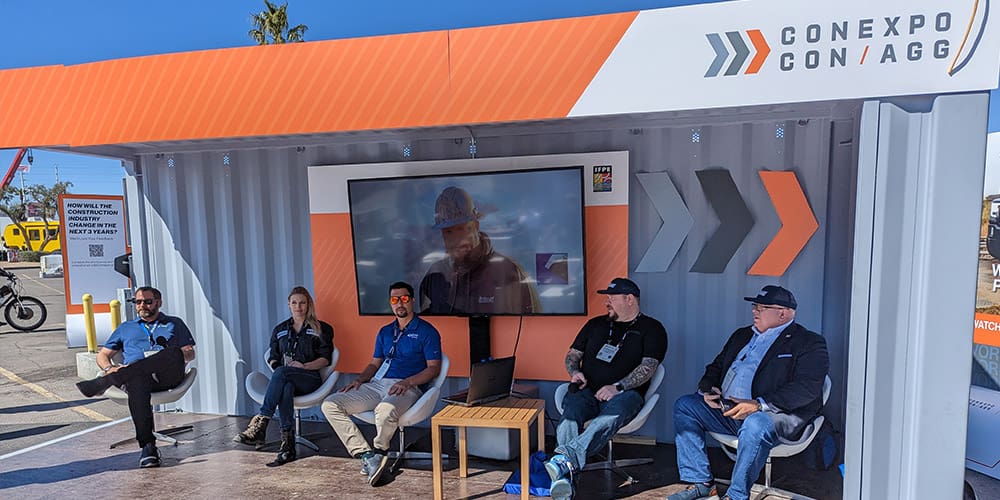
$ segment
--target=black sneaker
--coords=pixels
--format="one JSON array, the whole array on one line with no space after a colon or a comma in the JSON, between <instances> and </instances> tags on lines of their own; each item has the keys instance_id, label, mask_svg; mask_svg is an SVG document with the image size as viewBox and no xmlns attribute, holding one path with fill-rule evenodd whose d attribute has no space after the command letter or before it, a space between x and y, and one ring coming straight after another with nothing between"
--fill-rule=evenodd
<instances>
[{"instance_id":1,"label":"black sneaker","mask_svg":"<svg viewBox=\"0 0 1000 500\"><path fill-rule=\"evenodd\" d=\"M112 384L110 378L102 376L94 379L81 381L75 385L84 397L93 397L103 394Z\"/></svg>"},{"instance_id":2,"label":"black sneaker","mask_svg":"<svg viewBox=\"0 0 1000 500\"><path fill-rule=\"evenodd\" d=\"M139 463L140 468L146 468L159 467L161 463L159 451L153 442L143 446Z\"/></svg>"}]
</instances>

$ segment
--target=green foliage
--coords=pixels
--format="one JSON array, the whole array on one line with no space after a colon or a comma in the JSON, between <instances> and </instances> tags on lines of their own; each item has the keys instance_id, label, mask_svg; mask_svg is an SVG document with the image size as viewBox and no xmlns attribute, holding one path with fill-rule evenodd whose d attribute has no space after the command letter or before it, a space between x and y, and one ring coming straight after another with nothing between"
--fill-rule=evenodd
<instances>
[{"instance_id":1,"label":"green foliage","mask_svg":"<svg viewBox=\"0 0 1000 500\"><path fill-rule=\"evenodd\" d=\"M21 262L39 262L41 256L49 254L46 251L46 253L35 251L21 251L18 255L18 260Z\"/></svg>"},{"instance_id":2,"label":"green foliage","mask_svg":"<svg viewBox=\"0 0 1000 500\"><path fill-rule=\"evenodd\" d=\"M248 31L248 35L259 45L278 44L304 41L303 37L308 28L304 23L290 28L287 13L287 2L280 6L268 0L264 0L265 10L250 16L250 22L253 27Z\"/></svg>"},{"instance_id":3,"label":"green foliage","mask_svg":"<svg viewBox=\"0 0 1000 500\"><path fill-rule=\"evenodd\" d=\"M57 218L58 210L58 195L67 193L72 184L71 182L59 182L50 187L38 184L28 186L23 189L12 185L0 192L0 213L10 218L23 234L28 234L21 223L27 220L29 205L34 204L38 213L34 215L40 218L47 226L49 221ZM38 248L45 248L46 244L55 237L46 231L44 239ZM35 250L32 241L25 239L30 250Z\"/></svg>"}]
</instances>

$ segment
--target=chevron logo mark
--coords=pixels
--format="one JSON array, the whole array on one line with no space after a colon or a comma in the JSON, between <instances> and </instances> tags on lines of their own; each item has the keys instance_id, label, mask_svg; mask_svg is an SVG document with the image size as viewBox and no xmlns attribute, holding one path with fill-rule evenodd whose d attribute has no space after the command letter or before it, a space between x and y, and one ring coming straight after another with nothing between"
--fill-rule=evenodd
<instances>
[{"instance_id":1,"label":"chevron logo mark","mask_svg":"<svg viewBox=\"0 0 1000 500\"><path fill-rule=\"evenodd\" d=\"M778 232L748 271L748 275L775 276L782 276L818 228L818 223L794 172L780 171L760 171L759 174L775 208L782 225Z\"/></svg>"},{"instance_id":2,"label":"chevron logo mark","mask_svg":"<svg viewBox=\"0 0 1000 500\"><path fill-rule=\"evenodd\" d=\"M754 220L729 171L724 169L698 170L696 174L708 201L721 223L702 249L696 261L692 267L690 272L707 273L723 273L729 262L754 225Z\"/></svg>"},{"instance_id":3,"label":"chevron logo mark","mask_svg":"<svg viewBox=\"0 0 1000 500\"><path fill-rule=\"evenodd\" d=\"M665 172L639 173L637 179L647 194L662 222L661 226L636 268L635 272L665 272L674 259L693 225L694 220L674 184Z\"/></svg>"},{"instance_id":4,"label":"chevron logo mark","mask_svg":"<svg viewBox=\"0 0 1000 500\"><path fill-rule=\"evenodd\" d=\"M740 31L725 32L725 37L733 51L731 61L729 49L719 33L710 33L705 35L715 54L715 56L704 77L717 77L728 59L729 61L723 76L731 76L739 74L751 53L750 49ZM755 29L744 32L749 40L755 54L747 66L744 74L757 74L770 53L771 49L760 30Z\"/></svg>"}]
</instances>

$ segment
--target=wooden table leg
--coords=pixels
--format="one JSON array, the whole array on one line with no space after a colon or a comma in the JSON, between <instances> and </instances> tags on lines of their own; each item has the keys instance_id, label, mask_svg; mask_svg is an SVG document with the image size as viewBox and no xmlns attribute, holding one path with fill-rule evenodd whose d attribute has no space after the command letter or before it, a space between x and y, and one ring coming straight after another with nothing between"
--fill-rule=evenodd
<instances>
[{"instance_id":1,"label":"wooden table leg","mask_svg":"<svg viewBox=\"0 0 1000 500\"><path fill-rule=\"evenodd\" d=\"M434 498L437 500L443 499L443 479L442 477L443 471L441 455L441 430L438 424L434 423L432 418L431 432L432 438L432 460L433 480Z\"/></svg>"},{"instance_id":2,"label":"wooden table leg","mask_svg":"<svg viewBox=\"0 0 1000 500\"><path fill-rule=\"evenodd\" d=\"M530 421L523 424L520 429L521 483L521 496L522 500L526 500L529 498L530 480Z\"/></svg>"},{"instance_id":3,"label":"wooden table leg","mask_svg":"<svg viewBox=\"0 0 1000 500\"><path fill-rule=\"evenodd\" d=\"M466 427L457 427L458 439L459 461L459 476L463 478L467 477L468 473L467 468L467 450Z\"/></svg>"},{"instance_id":4,"label":"wooden table leg","mask_svg":"<svg viewBox=\"0 0 1000 500\"><path fill-rule=\"evenodd\" d=\"M544 406L539 409L537 418L538 446L538 451L545 452L545 412Z\"/></svg>"}]
</instances>

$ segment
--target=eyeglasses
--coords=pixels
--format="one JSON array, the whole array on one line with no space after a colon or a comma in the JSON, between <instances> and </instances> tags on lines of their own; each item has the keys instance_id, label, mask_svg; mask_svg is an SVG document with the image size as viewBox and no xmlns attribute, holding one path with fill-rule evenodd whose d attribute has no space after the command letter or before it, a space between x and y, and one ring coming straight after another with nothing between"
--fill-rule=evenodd
<instances>
[{"instance_id":1,"label":"eyeglasses","mask_svg":"<svg viewBox=\"0 0 1000 500\"><path fill-rule=\"evenodd\" d=\"M137 306L141 304L150 305L152 305L155 301L155 299L133 299L134 302Z\"/></svg>"},{"instance_id":2,"label":"eyeglasses","mask_svg":"<svg viewBox=\"0 0 1000 500\"><path fill-rule=\"evenodd\" d=\"M400 296L390 296L389 300L391 305L396 305L400 303L407 304L412 301L412 297L409 295L404 295Z\"/></svg>"},{"instance_id":3,"label":"eyeglasses","mask_svg":"<svg viewBox=\"0 0 1000 500\"><path fill-rule=\"evenodd\" d=\"M752 311L759 312L766 310L772 309L777 310L782 310L787 308L780 306L764 305L756 303L752 305Z\"/></svg>"}]
</instances>

